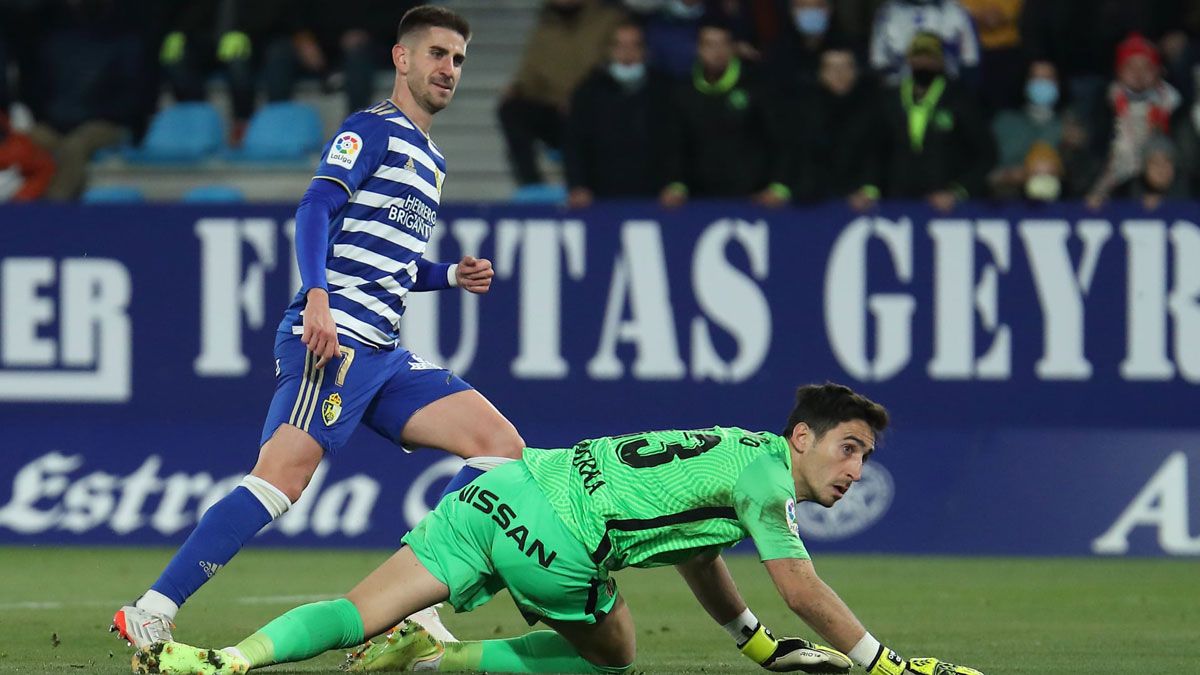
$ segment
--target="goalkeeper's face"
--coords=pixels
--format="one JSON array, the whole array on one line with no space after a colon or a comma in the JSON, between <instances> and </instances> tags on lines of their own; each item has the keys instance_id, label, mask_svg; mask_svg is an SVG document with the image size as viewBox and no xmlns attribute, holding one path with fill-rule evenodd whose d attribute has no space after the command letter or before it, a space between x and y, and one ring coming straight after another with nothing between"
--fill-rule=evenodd
<instances>
[{"instance_id":1,"label":"goalkeeper's face","mask_svg":"<svg viewBox=\"0 0 1200 675\"><path fill-rule=\"evenodd\" d=\"M394 53L395 64L415 102L430 114L438 112L449 105L461 76L465 56L466 42L462 35L453 30L437 27L432 27L421 31L415 31L404 39L402 52Z\"/></svg>"},{"instance_id":2,"label":"goalkeeper's face","mask_svg":"<svg viewBox=\"0 0 1200 675\"><path fill-rule=\"evenodd\" d=\"M827 507L832 506L846 494L853 483L861 479L863 464L874 449L875 436L870 426L863 420L851 420L839 424L818 437L808 425L802 422L796 425L790 439L793 450L793 477L796 484L797 498L802 501L813 501Z\"/></svg>"}]
</instances>

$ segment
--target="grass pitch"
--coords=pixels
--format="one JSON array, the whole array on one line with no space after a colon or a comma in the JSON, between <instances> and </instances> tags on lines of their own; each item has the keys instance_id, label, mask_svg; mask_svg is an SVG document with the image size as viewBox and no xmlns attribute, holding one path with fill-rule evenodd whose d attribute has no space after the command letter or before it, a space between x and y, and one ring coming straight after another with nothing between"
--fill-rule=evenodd
<instances>
[{"instance_id":1,"label":"grass pitch","mask_svg":"<svg viewBox=\"0 0 1200 675\"><path fill-rule=\"evenodd\" d=\"M877 637L904 655L937 657L977 667L986 673L1179 674L1200 672L1200 569L1194 560L1015 559L867 556L824 556L817 559L818 569ZM106 632L113 611L152 581L173 551L158 549L0 547L0 672L47 673L129 673L129 649ZM250 547L213 580L181 611L178 638L194 644L221 646L232 644L280 613L300 603L338 596L385 558L389 552L261 549ZM639 669L649 672L705 673L762 672L738 653L726 635L704 614L672 569L622 571L617 579L638 624ZM733 557L729 565L752 609L778 634L813 635L782 604L760 564L752 557ZM475 613L443 616L448 626L463 639L508 637L528 630L508 598L503 595ZM330 672L342 658L332 652L309 662L272 667L266 673Z\"/></svg>"}]
</instances>

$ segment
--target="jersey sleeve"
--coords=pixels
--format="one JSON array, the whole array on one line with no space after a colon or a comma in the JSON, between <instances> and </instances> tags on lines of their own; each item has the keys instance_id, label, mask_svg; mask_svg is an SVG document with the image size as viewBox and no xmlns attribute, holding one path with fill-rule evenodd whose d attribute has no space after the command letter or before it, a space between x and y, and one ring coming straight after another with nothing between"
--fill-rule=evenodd
<instances>
[{"instance_id":1,"label":"jersey sleeve","mask_svg":"<svg viewBox=\"0 0 1200 675\"><path fill-rule=\"evenodd\" d=\"M371 176L382 163L387 153L390 136L387 121L378 115L365 112L352 115L344 121L339 130L324 148L321 161L316 170L315 177L330 180L341 185L351 195Z\"/></svg>"},{"instance_id":2,"label":"jersey sleeve","mask_svg":"<svg viewBox=\"0 0 1200 675\"><path fill-rule=\"evenodd\" d=\"M734 507L738 518L753 540L762 561L785 558L810 559L799 534L796 517L796 505L790 471L782 459L765 453L745 467L736 483L733 492Z\"/></svg>"}]
</instances>

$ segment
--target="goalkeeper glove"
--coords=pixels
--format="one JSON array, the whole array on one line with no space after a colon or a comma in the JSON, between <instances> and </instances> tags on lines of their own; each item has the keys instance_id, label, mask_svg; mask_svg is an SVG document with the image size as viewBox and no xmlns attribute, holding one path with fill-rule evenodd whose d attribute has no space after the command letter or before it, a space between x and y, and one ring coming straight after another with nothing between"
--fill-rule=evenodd
<instances>
[{"instance_id":1,"label":"goalkeeper glove","mask_svg":"<svg viewBox=\"0 0 1200 675\"><path fill-rule=\"evenodd\" d=\"M816 644L800 638L784 638L777 641L767 628L759 624L748 639L738 644L742 653L765 669L776 672L793 672L840 674L848 673L853 664L847 656L831 648Z\"/></svg>"},{"instance_id":2,"label":"goalkeeper glove","mask_svg":"<svg viewBox=\"0 0 1200 675\"><path fill-rule=\"evenodd\" d=\"M916 658L909 660L904 659L891 650L884 646L880 646L879 652L868 670L869 675L984 675L980 671L970 668L940 661L934 658Z\"/></svg>"}]
</instances>

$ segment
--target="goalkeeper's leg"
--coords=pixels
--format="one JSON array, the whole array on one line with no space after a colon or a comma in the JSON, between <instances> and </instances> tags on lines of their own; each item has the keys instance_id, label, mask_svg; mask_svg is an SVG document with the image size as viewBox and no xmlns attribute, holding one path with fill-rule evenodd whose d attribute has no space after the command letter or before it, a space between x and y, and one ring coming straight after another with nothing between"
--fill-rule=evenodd
<instances>
[{"instance_id":1,"label":"goalkeeper's leg","mask_svg":"<svg viewBox=\"0 0 1200 675\"><path fill-rule=\"evenodd\" d=\"M366 638L383 633L396 624L398 620L418 610L446 600L449 595L448 588L429 573L413 554L409 547L404 547L364 579L343 599L308 604L294 609L272 621L228 651L246 660L251 668L308 659L329 650L358 646Z\"/></svg>"},{"instance_id":2,"label":"goalkeeper's leg","mask_svg":"<svg viewBox=\"0 0 1200 675\"><path fill-rule=\"evenodd\" d=\"M632 619L626 605L619 598L612 612L596 623L545 620L555 631L535 631L516 638L446 643L436 640L420 627L408 622L382 640L376 640L350 655L344 669L353 672L428 670L457 672L568 673L592 673L615 674L627 672L631 667L635 654L635 638Z\"/></svg>"}]
</instances>

